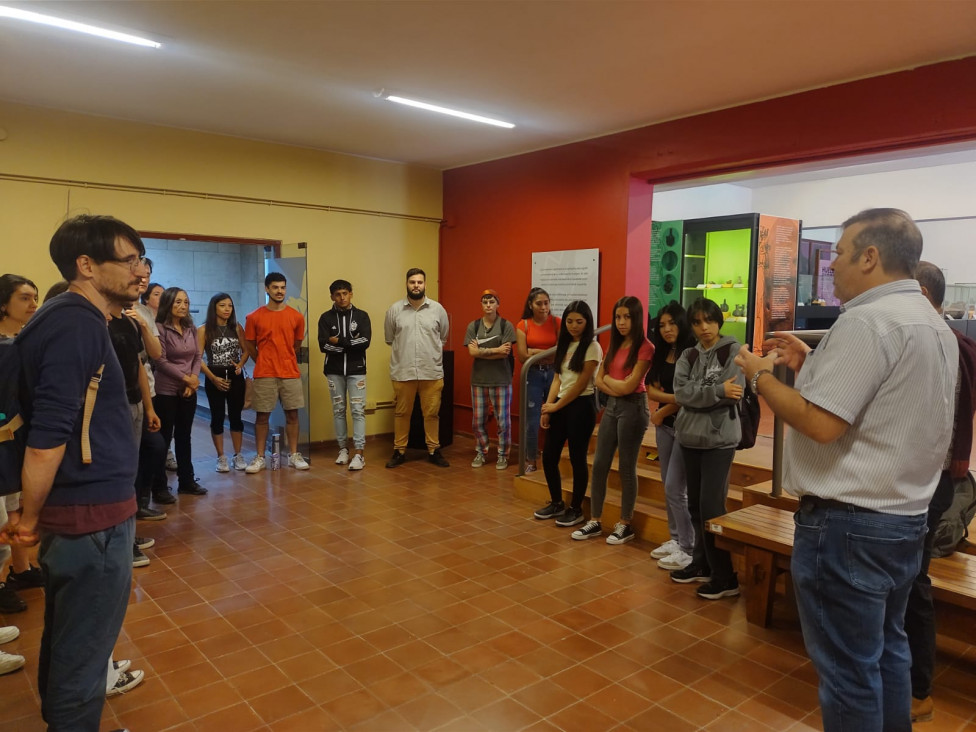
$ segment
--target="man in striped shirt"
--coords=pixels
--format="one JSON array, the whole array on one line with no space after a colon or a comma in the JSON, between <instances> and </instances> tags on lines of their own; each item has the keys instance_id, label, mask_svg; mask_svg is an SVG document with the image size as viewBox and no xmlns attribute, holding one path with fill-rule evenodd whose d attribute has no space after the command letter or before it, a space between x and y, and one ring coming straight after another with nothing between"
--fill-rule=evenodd
<instances>
[{"instance_id":1,"label":"man in striped shirt","mask_svg":"<svg viewBox=\"0 0 976 732\"><path fill-rule=\"evenodd\" d=\"M799 498L791 568L805 644L820 677L819 695L825 731L910 732L910 654L903 625L910 587L919 570L926 527L926 509L936 487L949 442L954 408L958 345L949 328L924 297L913 275L922 251L922 236L908 214L895 209L870 209L845 221L832 265L835 292L844 304L841 315L814 352L790 334L778 333L763 345L768 354L762 359L743 347L736 360L756 391L789 427L784 456L784 488ZM798 374L795 388L782 384L771 374L773 364L784 364Z\"/></svg>"}]
</instances>

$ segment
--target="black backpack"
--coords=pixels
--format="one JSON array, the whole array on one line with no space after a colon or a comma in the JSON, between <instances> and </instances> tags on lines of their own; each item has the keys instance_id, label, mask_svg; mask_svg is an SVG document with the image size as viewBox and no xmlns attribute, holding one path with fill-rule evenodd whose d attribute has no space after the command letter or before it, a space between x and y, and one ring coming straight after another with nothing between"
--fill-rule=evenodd
<instances>
[{"instance_id":1,"label":"black backpack","mask_svg":"<svg viewBox=\"0 0 976 732\"><path fill-rule=\"evenodd\" d=\"M754 393L747 381L741 398L735 404L729 406L730 419L739 419L741 431L740 440L736 449L741 450L752 448L755 444L758 432L761 414L758 395ZM717 349L716 354L720 363L724 368L730 356L732 343L727 343ZM686 354L690 365L694 365L698 358L699 353L696 347L687 349Z\"/></svg>"},{"instance_id":2,"label":"black backpack","mask_svg":"<svg viewBox=\"0 0 976 732\"><path fill-rule=\"evenodd\" d=\"M0 497L21 491L21 474L30 422L32 394L23 377L23 365L19 345L35 329L37 324L56 310L66 307L78 306L72 299L59 296L39 309L30 322L16 338L0 342ZM90 421L104 364L90 379L84 402L84 415L81 438L83 463L91 463L91 453L89 435Z\"/></svg>"}]
</instances>

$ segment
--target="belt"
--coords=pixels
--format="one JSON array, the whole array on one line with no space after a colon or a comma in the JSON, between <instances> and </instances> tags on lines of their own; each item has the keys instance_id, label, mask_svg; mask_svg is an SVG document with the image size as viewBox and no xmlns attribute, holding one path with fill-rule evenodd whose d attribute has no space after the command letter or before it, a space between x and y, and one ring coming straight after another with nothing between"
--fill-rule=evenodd
<instances>
[{"instance_id":1,"label":"belt","mask_svg":"<svg viewBox=\"0 0 976 732\"><path fill-rule=\"evenodd\" d=\"M534 364L529 367L531 369L529 370L549 371L554 368L554 364Z\"/></svg>"},{"instance_id":2,"label":"belt","mask_svg":"<svg viewBox=\"0 0 976 732\"><path fill-rule=\"evenodd\" d=\"M805 494L800 499L800 510L827 509L843 510L859 512L879 513L876 511L852 504L833 499L826 499L810 494Z\"/></svg>"}]
</instances>

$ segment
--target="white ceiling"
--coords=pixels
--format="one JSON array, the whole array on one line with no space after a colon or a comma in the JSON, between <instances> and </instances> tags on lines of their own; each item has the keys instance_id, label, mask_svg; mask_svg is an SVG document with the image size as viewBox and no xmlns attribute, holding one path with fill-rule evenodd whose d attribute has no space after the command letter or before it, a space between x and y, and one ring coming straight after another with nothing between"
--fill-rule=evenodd
<instances>
[{"instance_id":1,"label":"white ceiling","mask_svg":"<svg viewBox=\"0 0 976 732\"><path fill-rule=\"evenodd\" d=\"M976 2L969 0L516 0L349 0L97 0L0 3L135 33L165 43L161 50L143 49L0 18L0 98L29 104L424 165L444 169L558 145L706 111L902 69L976 54ZM490 127L404 108L373 96L378 89L514 121L514 131ZM814 110L828 119L830 110Z\"/></svg>"}]
</instances>

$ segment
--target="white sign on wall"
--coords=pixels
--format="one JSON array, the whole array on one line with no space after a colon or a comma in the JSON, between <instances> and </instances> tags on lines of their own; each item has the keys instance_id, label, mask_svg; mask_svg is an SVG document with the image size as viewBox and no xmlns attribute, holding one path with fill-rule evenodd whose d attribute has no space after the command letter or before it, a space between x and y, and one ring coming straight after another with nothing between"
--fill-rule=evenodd
<instances>
[{"instance_id":1,"label":"white sign on wall","mask_svg":"<svg viewBox=\"0 0 976 732\"><path fill-rule=\"evenodd\" d=\"M599 249L593 249L534 252L532 256L532 286L544 288L549 294L551 311L554 315L561 317L565 307L574 300L584 300L592 310L595 328L599 326L598 308L599 288Z\"/></svg>"}]
</instances>

